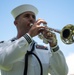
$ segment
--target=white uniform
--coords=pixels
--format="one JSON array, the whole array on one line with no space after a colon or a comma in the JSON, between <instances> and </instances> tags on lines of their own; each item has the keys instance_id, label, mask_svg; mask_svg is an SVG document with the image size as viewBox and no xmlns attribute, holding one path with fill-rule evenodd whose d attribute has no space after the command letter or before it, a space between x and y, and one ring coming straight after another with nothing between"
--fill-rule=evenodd
<instances>
[{"instance_id":1,"label":"white uniform","mask_svg":"<svg viewBox=\"0 0 74 75\"><path fill-rule=\"evenodd\" d=\"M25 55L27 51L27 50L31 50L31 44L29 44L27 40L23 37L21 37L21 38L12 42L11 41L5 42L0 44L0 64L1 74L4 75L23 75L24 67L24 61ZM58 50L55 52L51 51L51 53L49 49L48 50L42 46L35 44L35 48L33 52L38 56L42 64L43 68L43 75L48 75L49 72L51 75L67 75L68 69L65 59L64 55L63 54L60 50ZM27 75L40 75L40 66L36 58L32 55L29 56L28 66L28 70ZM52 48L51 49L52 51Z\"/></svg>"}]
</instances>

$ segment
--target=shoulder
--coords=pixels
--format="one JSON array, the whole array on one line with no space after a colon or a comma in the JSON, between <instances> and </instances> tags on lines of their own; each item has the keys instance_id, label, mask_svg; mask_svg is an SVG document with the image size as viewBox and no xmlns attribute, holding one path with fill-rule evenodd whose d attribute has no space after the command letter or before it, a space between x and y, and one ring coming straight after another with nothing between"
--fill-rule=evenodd
<instances>
[{"instance_id":1,"label":"shoulder","mask_svg":"<svg viewBox=\"0 0 74 75\"><path fill-rule=\"evenodd\" d=\"M4 46L4 41L0 41L0 48L3 44Z\"/></svg>"},{"instance_id":2,"label":"shoulder","mask_svg":"<svg viewBox=\"0 0 74 75\"><path fill-rule=\"evenodd\" d=\"M0 41L0 43L4 43L4 41Z\"/></svg>"}]
</instances>

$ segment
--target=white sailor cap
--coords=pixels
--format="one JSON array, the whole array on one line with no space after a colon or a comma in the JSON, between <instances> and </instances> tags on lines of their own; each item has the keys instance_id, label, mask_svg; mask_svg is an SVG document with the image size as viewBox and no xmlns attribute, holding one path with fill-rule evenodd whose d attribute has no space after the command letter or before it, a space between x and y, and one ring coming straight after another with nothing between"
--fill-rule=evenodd
<instances>
[{"instance_id":1,"label":"white sailor cap","mask_svg":"<svg viewBox=\"0 0 74 75\"><path fill-rule=\"evenodd\" d=\"M31 12L35 13L36 16L38 12L38 10L35 6L28 4L24 4L22 5L21 5L15 8L11 11L11 13L15 19L18 15L19 15L23 13L29 11L33 11Z\"/></svg>"}]
</instances>

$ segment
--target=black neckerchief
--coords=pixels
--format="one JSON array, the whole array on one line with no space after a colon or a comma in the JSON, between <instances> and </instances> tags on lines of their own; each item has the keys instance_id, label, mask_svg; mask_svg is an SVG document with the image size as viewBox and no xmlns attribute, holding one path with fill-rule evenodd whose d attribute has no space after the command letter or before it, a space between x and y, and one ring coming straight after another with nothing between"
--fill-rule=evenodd
<instances>
[{"instance_id":1,"label":"black neckerchief","mask_svg":"<svg viewBox=\"0 0 74 75\"><path fill-rule=\"evenodd\" d=\"M43 75L43 71L42 64L40 60L36 54L34 53L33 53L35 45L35 43L34 41L31 51L27 51L26 55L25 56L25 64L24 71L24 75L27 75L28 65L28 61L29 55L34 55L37 59L40 65L41 72L40 75Z\"/></svg>"}]
</instances>

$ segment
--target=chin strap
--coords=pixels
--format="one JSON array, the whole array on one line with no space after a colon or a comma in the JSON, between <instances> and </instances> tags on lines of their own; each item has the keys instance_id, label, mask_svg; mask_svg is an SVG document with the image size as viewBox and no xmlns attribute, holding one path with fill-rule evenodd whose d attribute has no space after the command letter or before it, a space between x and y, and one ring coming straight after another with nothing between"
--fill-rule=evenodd
<instances>
[{"instance_id":1,"label":"chin strap","mask_svg":"<svg viewBox=\"0 0 74 75\"><path fill-rule=\"evenodd\" d=\"M31 51L27 51L26 55L25 56L25 64L24 71L24 75L27 75L28 65L28 61L29 55L34 55L37 59L39 63L40 67L41 70L40 75L43 75L43 69L42 64L40 60L36 54L34 53L33 53L35 45L35 42L32 47Z\"/></svg>"}]
</instances>

